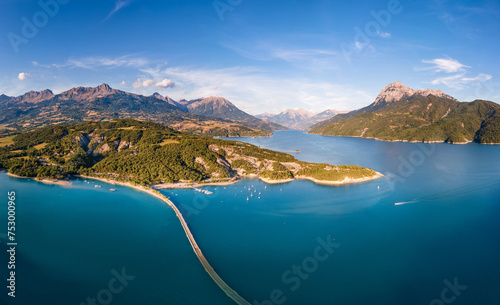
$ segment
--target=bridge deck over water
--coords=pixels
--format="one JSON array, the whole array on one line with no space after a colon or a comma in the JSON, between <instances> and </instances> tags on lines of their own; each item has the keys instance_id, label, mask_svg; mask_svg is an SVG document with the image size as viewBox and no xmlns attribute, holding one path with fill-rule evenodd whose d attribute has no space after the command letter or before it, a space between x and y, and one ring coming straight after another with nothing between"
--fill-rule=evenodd
<instances>
[{"instance_id":1,"label":"bridge deck over water","mask_svg":"<svg viewBox=\"0 0 500 305\"><path fill-rule=\"evenodd\" d=\"M226 284L209 263L198 246L183 216L174 203L169 200L166 196L152 192L150 192L169 205L174 211L176 215L180 221L182 226L189 241L196 255L200 261L206 271L220 288L232 299L237 303L241 305L252 305L242 297L228 285Z\"/></svg>"}]
</instances>

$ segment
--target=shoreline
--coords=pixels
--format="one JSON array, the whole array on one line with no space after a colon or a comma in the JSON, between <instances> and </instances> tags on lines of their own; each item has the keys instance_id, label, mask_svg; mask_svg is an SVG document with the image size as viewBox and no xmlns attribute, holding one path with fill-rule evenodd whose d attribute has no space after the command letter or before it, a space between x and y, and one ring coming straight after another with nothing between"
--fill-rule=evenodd
<instances>
[{"instance_id":1,"label":"shoreline","mask_svg":"<svg viewBox=\"0 0 500 305\"><path fill-rule=\"evenodd\" d=\"M143 186L133 185L129 182L125 182L104 178L94 177L82 175L75 175L72 177L83 179L91 179L103 182L112 185L119 185L132 188L136 190L144 192L159 199L173 210L181 224L182 227L195 254L206 271L214 281L226 294L229 297L239 305L252 305L243 298L235 291L227 285L221 277L220 277L209 263L201 251L194 238L182 214L175 204L166 196L162 194L151 186ZM263 182L270 184L291 182L296 179L307 179L319 184L335 184L337 185L349 183L355 183L373 180L384 176L377 171L375 176L358 179L353 179L347 178L342 181L327 181L319 180L309 177L297 177L293 179L279 180L273 180L259 177ZM72 183L68 181L52 181L44 179L40 180L35 179L33 180L45 183L57 184L62 186L70 184ZM211 184L200 184L203 185L229 185L241 181L241 178L232 181L222 182L215 182ZM22 177L8 173L6 174L10 176L20 178L32 178L30 177ZM188 187L195 188L194 183Z\"/></svg>"},{"instance_id":2,"label":"shoreline","mask_svg":"<svg viewBox=\"0 0 500 305\"><path fill-rule=\"evenodd\" d=\"M55 179L53 180L45 178L40 180L35 177L26 177L20 176L7 172L7 175L12 177L26 179L33 179L34 181L43 183L48 184L53 184L62 186L66 186L71 184L71 182L66 180L61 180Z\"/></svg>"},{"instance_id":3,"label":"shoreline","mask_svg":"<svg viewBox=\"0 0 500 305\"><path fill-rule=\"evenodd\" d=\"M274 184L280 184L287 183L291 182L295 180L308 180L318 184L325 185L337 185L352 184L361 183L374 180L385 176L382 173L376 172L375 176L354 179L350 178L346 178L343 180L338 181L320 180L311 177L301 176L296 176L292 178L281 180L275 180L267 178L260 177L254 174L244 176L240 178L225 182L192 183L188 182L174 183L164 183L151 185L151 188L155 190L168 189L184 189L197 188L207 186L226 186L235 184L243 180L241 178L254 179L258 179L265 183L273 185ZM102 177L97 180L103 179ZM113 179L108 181L114 181Z\"/></svg>"},{"instance_id":4,"label":"shoreline","mask_svg":"<svg viewBox=\"0 0 500 305\"><path fill-rule=\"evenodd\" d=\"M175 189L189 189L198 188L206 186L227 186L235 184L243 180L241 178L254 179L258 179L265 183L273 185L287 183L297 180L308 180L321 185L339 185L361 183L378 179L385 176L379 172L376 172L376 175L369 177L355 179L349 178L339 181L320 180L312 177L302 176L296 176L293 178L281 180L276 180L260 177L256 174L251 174L240 177L236 177L226 181L199 183L201 182L187 182L165 183L153 184L146 188L138 185L133 185L128 182L123 182L116 180L104 178L79 175L73 175L73 177L98 180L110 184L116 184L129 187L149 193L153 195L155 194L148 190ZM48 179L44 179L40 180L35 177L23 177L7 172L7 175L18 178L27 179L32 179L35 181L47 184L52 184L64 186L71 185L71 182L66 180Z\"/></svg>"},{"instance_id":5,"label":"shoreline","mask_svg":"<svg viewBox=\"0 0 500 305\"><path fill-rule=\"evenodd\" d=\"M169 183L165 183L155 184L151 185L151 188L155 190L166 189L182 189L197 188L205 186L226 186L230 185L235 184L241 181L241 179L239 178L234 178L228 181L212 182L203 183L185 182Z\"/></svg>"},{"instance_id":6,"label":"shoreline","mask_svg":"<svg viewBox=\"0 0 500 305\"><path fill-rule=\"evenodd\" d=\"M464 145L472 143L484 145L500 145L500 143L483 143L471 141L465 142L446 142L445 140L433 141L412 141L400 139L391 140L387 140L379 138L373 137L349 136L331 135L316 133L315 133L307 132L307 134L317 135L324 136L333 137L354 138L368 139L385 142L393 142L414 143L435 144L443 144L460 145Z\"/></svg>"},{"instance_id":7,"label":"shoreline","mask_svg":"<svg viewBox=\"0 0 500 305\"><path fill-rule=\"evenodd\" d=\"M267 178L258 177L258 179L268 184L279 184L293 182L291 181L296 180L293 178L281 180L274 180Z\"/></svg>"},{"instance_id":8,"label":"shoreline","mask_svg":"<svg viewBox=\"0 0 500 305\"><path fill-rule=\"evenodd\" d=\"M354 179L346 177L344 180L338 181L319 180L314 178L303 176L296 176L295 179L302 180L309 180L315 183L323 185L341 185L350 184L361 183L370 181L378 179L385 176L381 173L376 171L376 175L369 177L360 178Z\"/></svg>"},{"instance_id":9,"label":"shoreline","mask_svg":"<svg viewBox=\"0 0 500 305\"><path fill-rule=\"evenodd\" d=\"M75 177L87 179L92 179L104 182L110 184L116 184L132 188L149 194L159 199L166 204L173 210L181 224L182 227L195 254L206 271L214 281L226 294L229 297L239 305L252 305L243 298L235 291L227 285L215 271L204 256L196 242L182 214L172 201L166 196L162 194L158 191L150 187L136 186L128 183L102 178L98 178L80 175L76 175Z\"/></svg>"},{"instance_id":10,"label":"shoreline","mask_svg":"<svg viewBox=\"0 0 500 305\"><path fill-rule=\"evenodd\" d=\"M260 177L256 174L251 174L233 178L229 181L211 182L202 183L192 182L161 183L150 185L149 188L153 190L170 189L192 189L207 186L227 186L235 184L242 181L243 178L252 179L258 179L265 183L272 185L277 184L289 183L295 180L308 180L321 185L340 185L361 183L374 180L385 176L382 173L376 172L375 176L353 179L348 177L343 180L337 181L321 180L305 176L296 176L292 178L281 180L276 180ZM122 182L115 180L105 178L76 175L73 177L90 178L112 184L117 184L143 190L143 187L139 186L135 186L128 182Z\"/></svg>"}]
</instances>

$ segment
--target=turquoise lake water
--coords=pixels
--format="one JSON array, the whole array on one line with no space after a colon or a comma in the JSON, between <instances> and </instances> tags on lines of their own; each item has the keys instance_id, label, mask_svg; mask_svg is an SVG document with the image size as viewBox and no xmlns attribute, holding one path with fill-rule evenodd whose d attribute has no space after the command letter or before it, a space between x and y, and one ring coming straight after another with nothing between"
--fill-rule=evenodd
<instances>
[{"instance_id":1,"label":"turquoise lake water","mask_svg":"<svg viewBox=\"0 0 500 305\"><path fill-rule=\"evenodd\" d=\"M499 304L500 293L500 146L395 143L355 138L324 137L297 131L282 131L269 138L244 138L240 140L278 151L301 151L293 154L300 160L338 164L353 164L370 167L384 174L385 178L361 184L338 186L321 186L308 181L295 181L286 184L268 185L256 179L247 179L230 186L205 187L215 193L206 195L190 190L162 190L181 210L206 258L225 281L252 304L447 304L452 300L453 304ZM17 304L86 304L86 297L96 298L113 278L111 271L125 269L127 274L135 276L121 292L112 294L112 304L233 304L206 273L194 254L173 211L159 200L139 191L92 181L77 180L65 187L42 184L31 180L12 178L0 173L1 208L0 219L0 276L7 278L5 240L7 207L7 191L16 190L17 218ZM455 282L460 286L455 294L448 286ZM7 300L5 288L0 300Z\"/></svg>"}]
</instances>

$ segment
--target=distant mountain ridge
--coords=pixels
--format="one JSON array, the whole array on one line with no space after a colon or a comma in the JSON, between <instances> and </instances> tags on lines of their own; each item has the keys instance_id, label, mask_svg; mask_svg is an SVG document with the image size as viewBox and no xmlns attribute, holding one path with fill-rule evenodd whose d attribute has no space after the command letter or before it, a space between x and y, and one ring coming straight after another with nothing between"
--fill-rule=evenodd
<instances>
[{"instance_id":1,"label":"distant mountain ridge","mask_svg":"<svg viewBox=\"0 0 500 305\"><path fill-rule=\"evenodd\" d=\"M0 96L0 130L22 130L59 123L74 123L92 120L105 120L121 118L132 118L157 122L180 131L217 136L255 136L270 135L272 131L286 128L274 123L260 120L242 111L225 99L212 97L189 101L183 100L177 102L166 96L156 93L150 96L145 96L114 89L105 83L96 87L76 87L56 95L50 89L38 92L32 91L18 97Z\"/></svg>"},{"instance_id":2,"label":"distant mountain ridge","mask_svg":"<svg viewBox=\"0 0 500 305\"><path fill-rule=\"evenodd\" d=\"M55 96L52 91L47 89L39 92L35 91L30 91L22 95L17 97L13 97L7 96L2 94L0 97L0 102L10 101L21 102L26 102L35 103L50 99L54 97Z\"/></svg>"},{"instance_id":3,"label":"distant mountain ridge","mask_svg":"<svg viewBox=\"0 0 500 305\"><path fill-rule=\"evenodd\" d=\"M183 100L178 103L186 107L189 112L194 114L223 119L228 119L242 124L254 128L276 130L285 129L284 127L276 123L264 121L245 112L236 107L236 106L226 99L221 97L208 97L187 101Z\"/></svg>"},{"instance_id":4,"label":"distant mountain ridge","mask_svg":"<svg viewBox=\"0 0 500 305\"><path fill-rule=\"evenodd\" d=\"M432 142L465 143L471 142L486 143L500 143L500 105L489 101L478 100L471 102L460 102L441 91L423 90L417 91L404 86L398 82L387 86L372 104L368 106L317 124L312 128L311 133L326 135L373 138L381 140L398 140L414 142Z\"/></svg>"},{"instance_id":5,"label":"distant mountain ridge","mask_svg":"<svg viewBox=\"0 0 500 305\"><path fill-rule=\"evenodd\" d=\"M289 128L298 129L298 124L314 115L312 112L302 109L288 109L278 114L268 118L268 120L279 124L285 126Z\"/></svg>"},{"instance_id":6,"label":"distant mountain ridge","mask_svg":"<svg viewBox=\"0 0 500 305\"><path fill-rule=\"evenodd\" d=\"M303 109L289 109L275 115L267 112L256 116L261 119L265 119L293 129L307 130L308 128L317 123L331 118L335 116L339 111L329 109L317 114Z\"/></svg>"},{"instance_id":7,"label":"distant mountain ridge","mask_svg":"<svg viewBox=\"0 0 500 305\"><path fill-rule=\"evenodd\" d=\"M299 128L300 126L300 129L308 130L312 128L312 126L313 126L318 123L332 118L340 114L344 113L346 112L330 109L328 109L313 116L307 119L300 123Z\"/></svg>"}]
</instances>

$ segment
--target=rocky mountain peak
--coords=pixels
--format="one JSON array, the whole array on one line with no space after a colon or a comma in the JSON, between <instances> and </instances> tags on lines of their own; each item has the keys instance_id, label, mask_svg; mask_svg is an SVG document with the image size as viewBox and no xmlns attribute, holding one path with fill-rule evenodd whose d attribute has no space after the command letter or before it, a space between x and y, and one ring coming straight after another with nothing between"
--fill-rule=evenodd
<instances>
[{"instance_id":1,"label":"rocky mountain peak","mask_svg":"<svg viewBox=\"0 0 500 305\"><path fill-rule=\"evenodd\" d=\"M186 110L185 106L182 104L178 104L180 103L176 102L169 97L167 96L163 96L159 93L158 92L154 92L150 97L152 97L166 102L169 104L179 108L183 110Z\"/></svg>"},{"instance_id":2,"label":"rocky mountain peak","mask_svg":"<svg viewBox=\"0 0 500 305\"><path fill-rule=\"evenodd\" d=\"M211 97L203 98L202 101L207 102L213 102L222 105L232 105L232 103L225 99L225 98L213 96L209 96Z\"/></svg>"},{"instance_id":3,"label":"rocky mountain peak","mask_svg":"<svg viewBox=\"0 0 500 305\"><path fill-rule=\"evenodd\" d=\"M433 90L429 89L423 90L415 90L404 85L398 81L394 83L391 83L384 88L377 97L374 103L374 105L384 102L389 103L402 100L402 99L410 97L416 94L423 96L433 95L437 97L447 98L456 100L452 97L444 93L440 90Z\"/></svg>"},{"instance_id":4,"label":"rocky mountain peak","mask_svg":"<svg viewBox=\"0 0 500 305\"><path fill-rule=\"evenodd\" d=\"M97 87L97 90L101 92L111 92L113 90L108 84L105 83L101 84L101 85Z\"/></svg>"},{"instance_id":5,"label":"rocky mountain peak","mask_svg":"<svg viewBox=\"0 0 500 305\"><path fill-rule=\"evenodd\" d=\"M112 89L108 84L104 83L96 87L81 87L73 88L60 94L60 98L64 100L71 99L77 101L100 98L120 92L118 90Z\"/></svg>"},{"instance_id":6,"label":"rocky mountain peak","mask_svg":"<svg viewBox=\"0 0 500 305\"><path fill-rule=\"evenodd\" d=\"M39 91L41 92L35 91L30 91L16 98L17 101L21 102L36 103L53 98L55 96L51 90L45 89L47 90Z\"/></svg>"}]
</instances>

